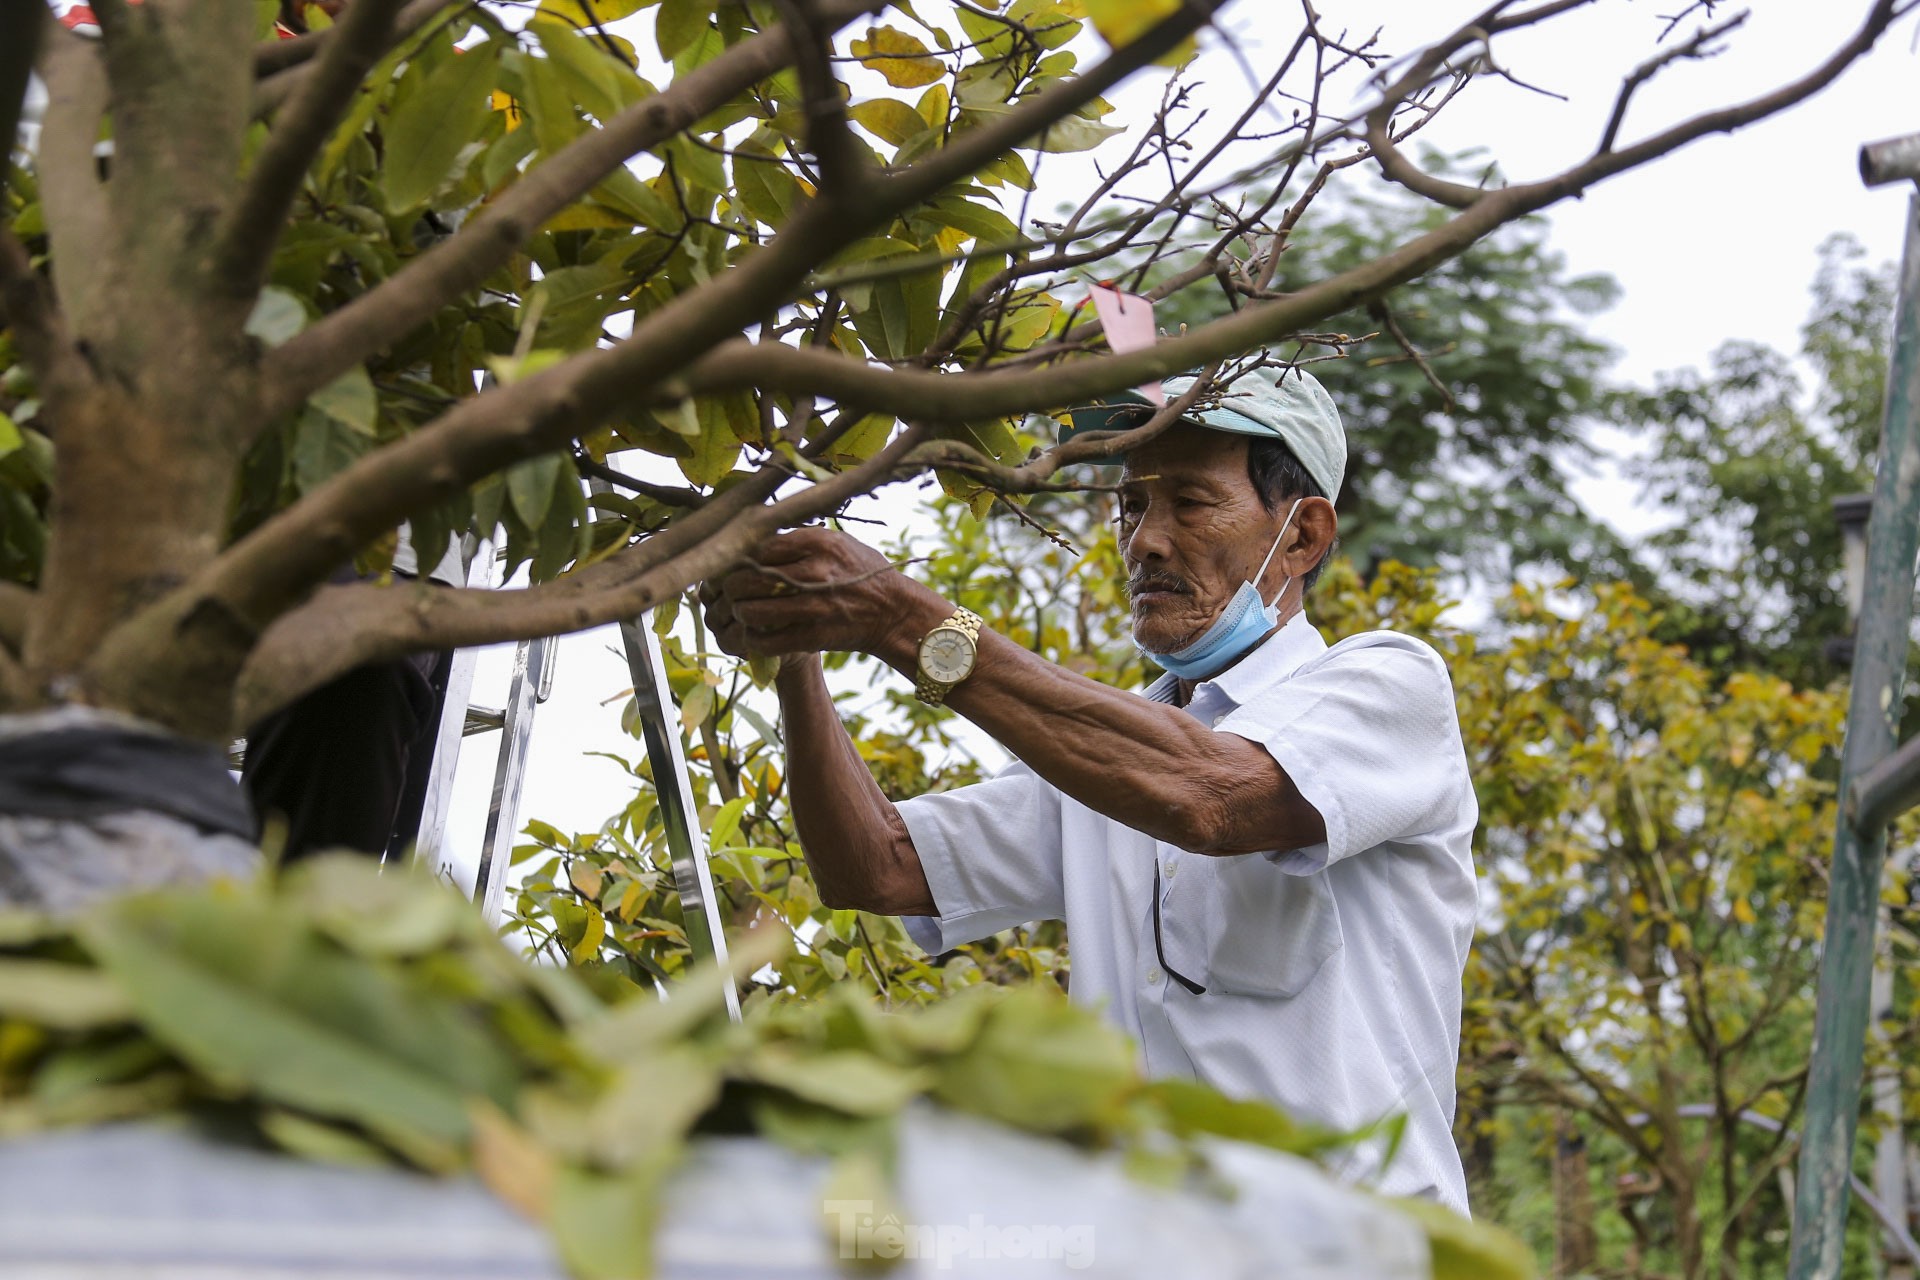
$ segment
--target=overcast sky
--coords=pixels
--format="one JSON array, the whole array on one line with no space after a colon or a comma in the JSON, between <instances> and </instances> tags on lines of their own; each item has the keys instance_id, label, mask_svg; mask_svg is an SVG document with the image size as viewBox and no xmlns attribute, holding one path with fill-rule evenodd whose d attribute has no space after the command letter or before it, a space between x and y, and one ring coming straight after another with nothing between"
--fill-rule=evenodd
<instances>
[{"instance_id":1,"label":"overcast sky","mask_svg":"<svg viewBox=\"0 0 1920 1280\"><path fill-rule=\"evenodd\" d=\"M1643 383L1661 370L1703 363L1719 342L1739 337L1795 350L1819 243L1835 231L1851 232L1882 262L1898 255L1906 195L1897 189L1864 190L1854 165L1860 143L1920 129L1914 19L1909 18L1834 86L1791 112L1730 136L1715 135L1553 209L1551 240L1575 273L1608 272L1624 286L1620 305L1591 321L1592 329L1621 349L1616 375ZM1576 160L1598 140L1621 76L1658 49L1653 40L1684 0L1605 1L1496 46L1501 64L1518 79L1567 96L1566 102L1493 79L1481 82L1446 108L1425 136L1446 151L1484 146L1512 179L1535 178ZM592 829L626 803L632 788L616 766L584 752L639 753L618 727L619 703L598 705L630 684L611 628L564 642L551 701L537 713L522 813L570 829ZM1845 38L1867 0L1759 0L1720 58L1673 66L1638 95L1622 137L1634 139L1703 109L1739 101L1805 73ZM1483 6L1450 0L1321 0L1328 23L1348 22L1358 37L1383 26L1382 47L1397 51L1444 32ZM448 841L468 877L479 850L499 735L467 740ZM1280 0L1237 0L1223 20L1254 68L1271 65L1261 52L1292 40L1299 8ZM1637 506L1633 488L1603 473L1580 485L1583 501L1630 533L1660 522L1662 513ZM1243 101L1247 74L1215 38L1204 49L1194 73L1224 102ZM1086 189L1087 168L1051 157L1040 171L1043 197L1054 203ZM1165 72L1155 70L1116 96L1117 121L1137 122L1149 117ZM512 652L510 646L483 654L476 701L501 706ZM875 507L893 520L911 520L912 503L898 498ZM1338 111L1364 105L1364 85L1355 78L1350 102L1328 104ZM1596 423L1596 439L1615 449L1628 445ZM920 11L937 22L938 0L919 0ZM1739 11L1721 2L1716 21Z\"/></svg>"}]
</instances>

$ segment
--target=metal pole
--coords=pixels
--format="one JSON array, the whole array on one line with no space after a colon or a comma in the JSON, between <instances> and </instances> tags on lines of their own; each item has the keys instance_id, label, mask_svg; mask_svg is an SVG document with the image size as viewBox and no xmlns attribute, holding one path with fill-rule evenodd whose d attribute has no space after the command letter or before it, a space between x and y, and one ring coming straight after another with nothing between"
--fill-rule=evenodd
<instances>
[{"instance_id":1,"label":"metal pole","mask_svg":"<svg viewBox=\"0 0 1920 1280\"><path fill-rule=\"evenodd\" d=\"M453 655L434 745L433 763L415 846L414 862L427 864L438 877L452 882L457 877L449 853L444 847L445 833L478 654L477 648L457 649ZM492 586L495 563L493 543L482 539L473 550L467 573L467 586L483 589Z\"/></svg>"},{"instance_id":2,"label":"metal pole","mask_svg":"<svg viewBox=\"0 0 1920 1280\"><path fill-rule=\"evenodd\" d=\"M1886 848L1885 826L1857 827L1846 815L1855 781L1894 751L1901 712L1920 522L1920 327L1920 196L1919 192L1909 202L1892 356L1869 534L1865 589L1852 669L1848 727L1840 768L1841 813L1836 830L1794 1217L1790 1274L1793 1280L1833 1280L1841 1269L1852 1154L1859 1112L1879 885ZM1871 146L1862 154L1863 171L1871 177L1920 177L1920 170L1892 172L1880 162L1887 156L1916 158L1920 150L1902 143Z\"/></svg>"},{"instance_id":3,"label":"metal pole","mask_svg":"<svg viewBox=\"0 0 1920 1280\"><path fill-rule=\"evenodd\" d=\"M661 647L652 627L652 610L645 611L639 618L620 623L620 633L629 668L646 754L650 762L675 884L682 903L683 924L694 960L714 960L723 973L729 972L729 956L709 863L709 851L692 789ZM723 983L728 1014L736 1022L741 1016L736 988L731 980ZM597 477L588 484L595 495L614 492L611 485Z\"/></svg>"},{"instance_id":4,"label":"metal pole","mask_svg":"<svg viewBox=\"0 0 1920 1280\"><path fill-rule=\"evenodd\" d=\"M708 849L691 786L659 640L652 629L650 611L638 619L621 622L620 631L632 678L645 749L651 765L674 877L682 905L683 925L695 960L714 959L723 973L728 972L728 951L708 859ZM722 983L729 1016L738 1022L740 1015L737 992L731 979Z\"/></svg>"},{"instance_id":5,"label":"metal pole","mask_svg":"<svg viewBox=\"0 0 1920 1280\"><path fill-rule=\"evenodd\" d=\"M486 921L497 925L501 912L506 874L511 861L535 704L543 698L543 691L550 688L549 671L555 641L548 637L522 642L517 648L481 856L473 893Z\"/></svg>"}]
</instances>

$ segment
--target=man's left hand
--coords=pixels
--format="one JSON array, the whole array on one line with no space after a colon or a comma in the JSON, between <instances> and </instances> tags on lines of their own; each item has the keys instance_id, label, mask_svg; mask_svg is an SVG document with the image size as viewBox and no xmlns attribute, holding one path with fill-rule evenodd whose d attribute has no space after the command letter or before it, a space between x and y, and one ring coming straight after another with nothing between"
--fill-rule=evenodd
<instances>
[{"instance_id":1,"label":"man's left hand","mask_svg":"<svg viewBox=\"0 0 1920 1280\"><path fill-rule=\"evenodd\" d=\"M706 624L723 650L738 657L767 657L828 651L880 652L891 635L915 612L916 596L934 596L898 572L883 555L850 536L826 528L809 527L774 536L754 550L755 567L739 569L701 585L700 598L706 607Z\"/></svg>"}]
</instances>

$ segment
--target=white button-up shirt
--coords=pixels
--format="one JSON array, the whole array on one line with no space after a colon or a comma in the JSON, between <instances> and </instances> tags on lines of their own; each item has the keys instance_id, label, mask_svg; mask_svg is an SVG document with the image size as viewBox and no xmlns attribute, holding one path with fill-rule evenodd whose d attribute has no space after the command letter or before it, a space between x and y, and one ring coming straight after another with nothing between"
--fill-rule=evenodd
<instances>
[{"instance_id":1,"label":"white button-up shirt","mask_svg":"<svg viewBox=\"0 0 1920 1280\"><path fill-rule=\"evenodd\" d=\"M1095 1007L1138 1042L1147 1074L1197 1078L1230 1095L1267 1099L1299 1118L1350 1131L1404 1113L1403 1141L1385 1170L1372 1166L1378 1143L1345 1170L1391 1193L1425 1195L1465 1212L1466 1182L1452 1134L1463 972L1476 915L1476 881L1469 847L1477 815L1447 669L1430 646L1393 632L1367 632L1328 647L1304 616L1298 615L1238 664L1196 688L1185 710L1201 722L1263 745L1325 822L1326 842L1294 851L1222 856L1195 855L1123 825L1073 800L1018 762L988 781L899 804L940 915L904 920L920 945L936 953L1036 919L1064 919L1070 936L1072 1000ZM1144 696L1171 704L1177 686L1168 676Z\"/></svg>"}]
</instances>

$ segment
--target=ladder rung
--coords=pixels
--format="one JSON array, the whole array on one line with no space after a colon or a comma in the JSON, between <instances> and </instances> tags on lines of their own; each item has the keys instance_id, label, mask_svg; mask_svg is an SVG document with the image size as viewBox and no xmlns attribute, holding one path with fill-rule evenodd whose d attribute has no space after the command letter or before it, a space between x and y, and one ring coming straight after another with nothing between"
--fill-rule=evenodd
<instances>
[{"instance_id":1,"label":"ladder rung","mask_svg":"<svg viewBox=\"0 0 1920 1280\"><path fill-rule=\"evenodd\" d=\"M466 712L462 736L472 736L476 734L499 730L504 727L504 711L473 705L469 705Z\"/></svg>"}]
</instances>

